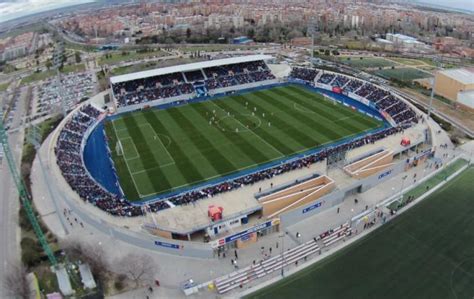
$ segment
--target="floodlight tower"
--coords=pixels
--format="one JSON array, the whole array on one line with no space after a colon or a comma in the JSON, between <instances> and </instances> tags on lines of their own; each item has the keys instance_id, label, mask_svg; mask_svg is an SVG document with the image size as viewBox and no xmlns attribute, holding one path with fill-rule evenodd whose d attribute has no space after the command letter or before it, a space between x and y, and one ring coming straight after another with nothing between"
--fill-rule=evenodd
<instances>
[{"instance_id":1,"label":"floodlight tower","mask_svg":"<svg viewBox=\"0 0 474 299\"><path fill-rule=\"evenodd\" d=\"M52 200L55 208L58 214L58 217L66 235L69 234L64 218L60 216L59 210L59 206L56 200L56 196L52 190L51 185L48 179L41 156L39 152L41 146L42 138L39 128L35 125L31 125L28 130L27 139L34 147L37 153L37 156L42 175L48 191L48 193Z\"/></svg>"},{"instance_id":2,"label":"floodlight tower","mask_svg":"<svg viewBox=\"0 0 474 299\"><path fill-rule=\"evenodd\" d=\"M432 110L432 104L434 96L435 91L436 77L436 72L432 82L432 87L431 91L429 104L428 111L427 115L429 120ZM440 67L441 58L439 56L435 56L433 59L433 61L436 65L437 71Z\"/></svg>"},{"instance_id":3,"label":"floodlight tower","mask_svg":"<svg viewBox=\"0 0 474 299\"><path fill-rule=\"evenodd\" d=\"M308 25L308 33L312 34L311 35L312 40L311 51L311 63L313 63L314 59L314 54L315 40L315 36L317 33L319 29L318 24L317 17L313 16L313 18L312 16Z\"/></svg>"},{"instance_id":4,"label":"floodlight tower","mask_svg":"<svg viewBox=\"0 0 474 299\"><path fill-rule=\"evenodd\" d=\"M61 103L61 107L63 116L66 117L68 108L67 109L67 105L65 97L64 88L61 81L61 76L60 69L63 64L64 54L64 45L62 41L61 41L57 43L57 44L53 57L54 68L56 69L56 77L57 83L56 81L58 92L58 96Z\"/></svg>"},{"instance_id":5,"label":"floodlight tower","mask_svg":"<svg viewBox=\"0 0 474 299\"><path fill-rule=\"evenodd\" d=\"M49 245L34 213L31 203L31 197L27 190L23 180L19 172L17 167L8 142L8 136L3 124L3 120L0 118L0 143L3 148L3 153L7 161L9 168L11 174L14 182L19 194L21 203L27 215L29 222L30 222L37 237L52 266L55 267L57 266L57 261L55 256Z\"/></svg>"}]
</instances>

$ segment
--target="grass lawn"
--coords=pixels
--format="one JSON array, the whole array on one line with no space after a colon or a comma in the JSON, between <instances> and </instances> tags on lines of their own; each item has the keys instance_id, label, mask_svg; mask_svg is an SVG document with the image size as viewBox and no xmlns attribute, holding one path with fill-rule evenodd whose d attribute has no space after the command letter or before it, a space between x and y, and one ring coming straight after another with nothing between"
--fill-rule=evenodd
<instances>
[{"instance_id":1,"label":"grass lawn","mask_svg":"<svg viewBox=\"0 0 474 299\"><path fill-rule=\"evenodd\" d=\"M156 51L144 52L128 51L124 52L125 54L124 56L122 52L112 52L108 53L110 56L106 58L105 55L99 58L99 64L116 64L125 61L132 61L147 58L151 58L164 56L168 55L164 52L159 50Z\"/></svg>"},{"instance_id":2,"label":"grass lawn","mask_svg":"<svg viewBox=\"0 0 474 299\"><path fill-rule=\"evenodd\" d=\"M389 223L360 240L318 263L287 278L279 283L270 286L249 296L251 298L414 298L446 299L473 298L474 292L474 201L474 183L474 168L471 167L434 194Z\"/></svg>"},{"instance_id":3,"label":"grass lawn","mask_svg":"<svg viewBox=\"0 0 474 299\"><path fill-rule=\"evenodd\" d=\"M392 60L399 63L410 66L422 66L426 65L423 61L415 59L404 58L396 57L389 57L388 59Z\"/></svg>"},{"instance_id":4,"label":"grass lawn","mask_svg":"<svg viewBox=\"0 0 474 299\"><path fill-rule=\"evenodd\" d=\"M158 67L159 62L157 62L152 61L142 64L138 64L126 66L122 66L111 69L110 74L111 72L111 76L115 76L125 74L153 69Z\"/></svg>"},{"instance_id":5,"label":"grass lawn","mask_svg":"<svg viewBox=\"0 0 474 299\"><path fill-rule=\"evenodd\" d=\"M385 67L394 66L395 64L394 62L387 60L383 58L363 57L362 58L358 57L339 57L340 62L357 68L372 68Z\"/></svg>"},{"instance_id":6,"label":"grass lawn","mask_svg":"<svg viewBox=\"0 0 474 299\"><path fill-rule=\"evenodd\" d=\"M374 72L377 75L389 80L391 79L395 79L406 82L409 82L413 80L418 79L432 77L431 73L421 71L421 70L416 69L412 68L401 68L397 69L388 69L378 70Z\"/></svg>"},{"instance_id":7,"label":"grass lawn","mask_svg":"<svg viewBox=\"0 0 474 299\"><path fill-rule=\"evenodd\" d=\"M286 86L190 104L164 110L154 109L127 114L106 124L106 131L121 185L128 199L133 201L148 196L159 194L251 168L301 152L382 126L381 122L354 111L342 105L336 105L324 99L321 95L299 86ZM117 140L120 140L122 150L117 150Z\"/></svg>"},{"instance_id":8,"label":"grass lawn","mask_svg":"<svg viewBox=\"0 0 474 299\"><path fill-rule=\"evenodd\" d=\"M11 83L2 83L4 84L0 84L0 92L6 91L8 87L10 84Z\"/></svg>"},{"instance_id":9,"label":"grass lawn","mask_svg":"<svg viewBox=\"0 0 474 299\"><path fill-rule=\"evenodd\" d=\"M460 169L469 162L463 159L459 159L453 163L445 168L437 174L428 180L407 192L404 195L403 201L400 203L397 201L392 203L389 207L390 209L397 210L405 205L407 200L411 195L415 199L419 197L429 190L427 187L432 188L439 184L448 177Z\"/></svg>"},{"instance_id":10,"label":"grass lawn","mask_svg":"<svg viewBox=\"0 0 474 299\"><path fill-rule=\"evenodd\" d=\"M63 73L80 72L81 72L85 71L85 65L83 64L76 64L74 65L65 65L61 71Z\"/></svg>"}]
</instances>

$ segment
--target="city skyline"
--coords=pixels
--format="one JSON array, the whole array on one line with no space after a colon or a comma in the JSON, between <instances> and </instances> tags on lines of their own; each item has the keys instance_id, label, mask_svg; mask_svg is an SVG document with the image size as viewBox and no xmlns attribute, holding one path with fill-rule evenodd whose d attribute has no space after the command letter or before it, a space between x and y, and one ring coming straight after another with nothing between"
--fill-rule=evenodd
<instances>
[{"instance_id":1,"label":"city skyline","mask_svg":"<svg viewBox=\"0 0 474 299\"><path fill-rule=\"evenodd\" d=\"M80 4L96 2L98 0L0 0L0 23L8 21L38 13L45 12L55 9L67 7ZM457 10L461 10L474 12L474 6L472 0L419 0L418 3L428 4L452 8Z\"/></svg>"}]
</instances>

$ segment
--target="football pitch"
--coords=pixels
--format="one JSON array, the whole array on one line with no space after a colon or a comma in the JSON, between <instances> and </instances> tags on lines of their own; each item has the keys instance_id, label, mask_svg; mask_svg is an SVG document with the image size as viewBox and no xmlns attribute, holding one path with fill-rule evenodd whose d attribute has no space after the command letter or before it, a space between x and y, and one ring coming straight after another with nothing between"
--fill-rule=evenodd
<instances>
[{"instance_id":1,"label":"football pitch","mask_svg":"<svg viewBox=\"0 0 474 299\"><path fill-rule=\"evenodd\" d=\"M374 72L377 75L387 79L396 79L401 81L408 82L417 79L428 78L433 76L430 73L426 71L422 71L414 68L401 68L397 69L388 69L378 70Z\"/></svg>"},{"instance_id":2,"label":"football pitch","mask_svg":"<svg viewBox=\"0 0 474 299\"><path fill-rule=\"evenodd\" d=\"M383 123L325 98L321 95L303 87L295 85L289 85L197 102L166 109L149 109L126 114L113 120L106 122L105 128L113 159L123 191L129 200L135 201L193 185L251 168L274 161L383 126Z\"/></svg>"},{"instance_id":3,"label":"football pitch","mask_svg":"<svg viewBox=\"0 0 474 299\"><path fill-rule=\"evenodd\" d=\"M474 196L474 167L470 167L442 188L397 218L358 241L316 264L289 277L279 283L263 289L249 296L249 298L427 298L474 298Z\"/></svg>"}]
</instances>

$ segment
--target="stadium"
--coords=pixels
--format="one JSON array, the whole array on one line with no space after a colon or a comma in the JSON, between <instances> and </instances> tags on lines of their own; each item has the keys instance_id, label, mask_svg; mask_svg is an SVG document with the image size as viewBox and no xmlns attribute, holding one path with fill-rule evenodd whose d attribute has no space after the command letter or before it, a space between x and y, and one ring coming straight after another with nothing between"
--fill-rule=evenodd
<instances>
[{"instance_id":1,"label":"stadium","mask_svg":"<svg viewBox=\"0 0 474 299\"><path fill-rule=\"evenodd\" d=\"M268 236L283 231L287 227L343 203L348 196L365 192L407 170L422 164L434 155L436 148L432 146L433 131L417 108L389 89L345 74L314 68L303 68L275 63L275 58L268 55L249 55L180 65L111 77L109 90L80 105L65 118L53 135L50 147L51 161L57 182L68 187L63 190L69 206L73 207L83 219L107 230L113 235L139 247L181 256L204 258L213 258L235 248L244 250ZM350 236L361 221L376 219L377 213L364 212L360 214L353 213L349 219L322 234L320 240L308 241L289 254L292 261L303 259ZM284 260L273 261L270 270L243 274L234 278L225 277L213 281L216 288L222 294L283 267Z\"/></svg>"}]
</instances>

